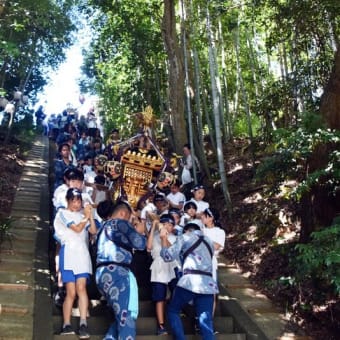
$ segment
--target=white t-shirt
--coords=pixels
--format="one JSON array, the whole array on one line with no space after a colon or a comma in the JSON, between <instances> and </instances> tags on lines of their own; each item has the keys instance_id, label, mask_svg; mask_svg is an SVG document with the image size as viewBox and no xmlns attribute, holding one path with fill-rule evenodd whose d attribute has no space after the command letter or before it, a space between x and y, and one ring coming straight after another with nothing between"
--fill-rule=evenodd
<instances>
[{"instance_id":1,"label":"white t-shirt","mask_svg":"<svg viewBox=\"0 0 340 340\"><path fill-rule=\"evenodd\" d=\"M203 226L204 226L202 221L201 220L201 219L196 218L192 218L186 213L184 213L181 218L180 221L179 225L182 227L183 227L188 223L192 223L197 224L202 230Z\"/></svg>"},{"instance_id":2,"label":"white t-shirt","mask_svg":"<svg viewBox=\"0 0 340 340\"><path fill-rule=\"evenodd\" d=\"M56 188L54 192L52 201L54 206L57 210L60 208L66 208L67 206L66 194L69 188L69 186L65 184L62 184ZM83 205L88 204L93 204L93 201L91 197L91 188L85 186L85 187L82 193L82 197Z\"/></svg>"},{"instance_id":3,"label":"white t-shirt","mask_svg":"<svg viewBox=\"0 0 340 340\"><path fill-rule=\"evenodd\" d=\"M209 203L205 201L201 200L202 201L197 201L193 198L191 198L190 201L194 202L197 206L197 213L205 212L203 211L208 208L209 208Z\"/></svg>"},{"instance_id":4,"label":"white t-shirt","mask_svg":"<svg viewBox=\"0 0 340 340\"><path fill-rule=\"evenodd\" d=\"M216 281L217 277L217 272L218 264L217 260L219 253L221 253L224 248L226 235L224 230L218 227L214 227L210 228L204 227L203 230L203 234L208 237L211 241L220 245L221 246L218 250L214 249L213 264L213 277Z\"/></svg>"},{"instance_id":5,"label":"white t-shirt","mask_svg":"<svg viewBox=\"0 0 340 340\"><path fill-rule=\"evenodd\" d=\"M95 189L94 190L92 195L94 196L94 203L97 204L98 204L103 201L106 200L107 196L107 192L103 190L99 190Z\"/></svg>"},{"instance_id":6,"label":"white t-shirt","mask_svg":"<svg viewBox=\"0 0 340 340\"><path fill-rule=\"evenodd\" d=\"M186 201L185 195L181 192L177 192L176 194L170 193L166 196L170 203L177 206L177 205L182 204Z\"/></svg>"},{"instance_id":7,"label":"white t-shirt","mask_svg":"<svg viewBox=\"0 0 340 340\"><path fill-rule=\"evenodd\" d=\"M94 184L95 182L95 178L98 174L93 170L89 171L84 172L84 181L88 183Z\"/></svg>"},{"instance_id":8,"label":"white t-shirt","mask_svg":"<svg viewBox=\"0 0 340 340\"><path fill-rule=\"evenodd\" d=\"M181 181L183 185L187 184L192 182L192 179L191 174L189 169L188 171L188 169L184 167L182 171L181 177Z\"/></svg>"},{"instance_id":9,"label":"white t-shirt","mask_svg":"<svg viewBox=\"0 0 340 340\"><path fill-rule=\"evenodd\" d=\"M147 212L156 213L156 206L152 203L154 202L149 202L141 211L140 217L141 219L146 221L146 227L148 231L150 231L152 224L152 220L147 216Z\"/></svg>"},{"instance_id":10,"label":"white t-shirt","mask_svg":"<svg viewBox=\"0 0 340 340\"><path fill-rule=\"evenodd\" d=\"M165 262L161 256L160 257L160 252L162 248L159 234L158 230L154 232L152 247L151 254L153 261L150 267L151 273L151 282L155 282L168 283L176 277L175 272L175 268L178 266L176 261ZM176 241L176 236L173 234L168 234L168 240L171 245Z\"/></svg>"},{"instance_id":11,"label":"white t-shirt","mask_svg":"<svg viewBox=\"0 0 340 340\"><path fill-rule=\"evenodd\" d=\"M93 171L93 167L94 166L85 164L84 166L83 164L83 173L85 174L90 172Z\"/></svg>"},{"instance_id":12,"label":"white t-shirt","mask_svg":"<svg viewBox=\"0 0 340 340\"><path fill-rule=\"evenodd\" d=\"M74 232L70 227L73 224L78 224L85 217L81 211L77 212L73 212L67 209L59 209L54 220L55 238L65 247L64 256L64 269L73 271L75 275L84 273L88 273L92 274L92 267L90 255L88 249L88 229L90 225L89 222L81 232Z\"/></svg>"}]
</instances>

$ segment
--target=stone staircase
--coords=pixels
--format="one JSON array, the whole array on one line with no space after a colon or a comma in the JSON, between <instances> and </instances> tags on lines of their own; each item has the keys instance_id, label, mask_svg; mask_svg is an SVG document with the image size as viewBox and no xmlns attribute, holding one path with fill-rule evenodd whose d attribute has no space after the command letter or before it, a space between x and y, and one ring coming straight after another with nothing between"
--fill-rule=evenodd
<instances>
[{"instance_id":1,"label":"stone staircase","mask_svg":"<svg viewBox=\"0 0 340 340\"><path fill-rule=\"evenodd\" d=\"M46 205L40 202L48 203L48 149L43 137L37 139L30 152L20 180L11 213L12 225L8 235L1 245L0 258L0 340L18 340L39 339L34 337L34 325L36 321L35 317L40 314L35 312L35 302L38 298L41 302L48 297L47 289L38 284L49 281L48 262L46 258L48 243L46 243L40 232L44 228L48 227L48 210L45 212ZM46 309L43 314L46 315Z\"/></svg>"},{"instance_id":2,"label":"stone staircase","mask_svg":"<svg viewBox=\"0 0 340 340\"><path fill-rule=\"evenodd\" d=\"M1 247L0 256L0 340L30 340L77 339L77 336L60 336L62 321L61 310L53 305L51 277L49 261L49 218L50 214L49 179L49 140L42 136L37 138L28 157L12 208L13 226L10 237ZM257 291L234 265L228 263L223 257L219 269L220 291L214 322L217 332L216 339L231 340L278 340L307 340L305 336L298 336L293 332L286 332L287 323L282 312L273 306L269 300ZM137 339L153 340L156 336L156 321L154 307L144 287L139 286L140 310L137 326ZM102 339L112 319L111 313L105 303L92 297L88 321L92 339ZM194 332L192 312L189 310L183 318L183 322L188 339L201 339ZM74 308L73 326L76 330L79 323L78 309ZM171 335L163 335L161 339L171 339Z\"/></svg>"},{"instance_id":3,"label":"stone staircase","mask_svg":"<svg viewBox=\"0 0 340 340\"><path fill-rule=\"evenodd\" d=\"M137 329L137 340L144 340L160 339L156 334L157 324L155 314L155 308L153 303L148 298L145 287L139 287L139 315L136 323ZM88 325L91 335L91 339L102 339L113 319L110 309L106 305L106 303L99 300L91 300L89 311ZM235 328L235 324L233 318L227 315L227 311L223 306L226 302L220 301L217 307L214 322L215 329L220 333L216 335L216 339L231 340L246 340L247 338L245 333ZM55 332L53 340L66 339L64 340L78 339L78 335L61 336L57 334L61 331L62 321L62 317L61 308L53 307L53 328ZM186 312L187 316L182 316L183 326L188 339L201 339L200 335L195 335L193 311L189 308ZM73 309L72 326L76 331L79 326L79 312L77 307ZM161 339L172 339L172 335L162 335Z\"/></svg>"}]
</instances>

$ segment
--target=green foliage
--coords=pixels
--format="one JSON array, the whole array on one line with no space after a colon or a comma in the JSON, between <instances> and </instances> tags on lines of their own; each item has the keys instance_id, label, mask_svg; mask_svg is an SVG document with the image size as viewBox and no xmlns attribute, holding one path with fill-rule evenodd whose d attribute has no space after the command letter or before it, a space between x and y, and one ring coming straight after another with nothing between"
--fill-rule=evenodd
<instances>
[{"instance_id":1,"label":"green foliage","mask_svg":"<svg viewBox=\"0 0 340 340\"><path fill-rule=\"evenodd\" d=\"M328 188L329 193L335 196L340 189L340 152L336 150L331 152L329 156L329 161L323 169L317 170L308 175L306 179L298 186L294 194L297 200L299 200L304 192L309 191L313 186L321 185Z\"/></svg>"},{"instance_id":2,"label":"green foliage","mask_svg":"<svg viewBox=\"0 0 340 340\"><path fill-rule=\"evenodd\" d=\"M278 129L274 135L275 144L274 145L275 152L261 163L257 170L256 179L261 181L265 180L269 185L269 192L273 193L277 193L283 181L291 179L295 179L301 183L293 193L296 200L298 201L304 191L309 190L314 185L322 183L328 185L334 193L339 187L340 160L338 151L332 151L328 157L328 162L326 166L311 173L306 172L309 158L317 146L324 145L336 145L340 143L340 133L336 131L318 129L312 133L302 128L296 130ZM314 123L308 126L313 130Z\"/></svg>"},{"instance_id":3,"label":"green foliage","mask_svg":"<svg viewBox=\"0 0 340 340\"><path fill-rule=\"evenodd\" d=\"M94 12L89 21L96 33L91 45L91 49L86 52L84 70L91 80L87 85L92 86L102 99L102 114L106 125L121 128L122 134L131 135L133 117L131 113L142 111L147 105L151 105L156 113L159 112L160 102L159 91L164 91L166 85L164 71L161 66L164 62L164 54L161 36L160 23L161 14L159 1L152 0L144 1L140 0L111 3L91 0L92 5L97 6L99 10Z\"/></svg>"},{"instance_id":4,"label":"green foliage","mask_svg":"<svg viewBox=\"0 0 340 340\"><path fill-rule=\"evenodd\" d=\"M340 218L338 218L332 226L319 231L313 232L311 236L311 242L307 244L298 244L296 247L298 254L296 258L296 271L298 279L303 281L307 279L316 280L320 281L332 286L338 294L340 291Z\"/></svg>"},{"instance_id":5,"label":"green foliage","mask_svg":"<svg viewBox=\"0 0 340 340\"><path fill-rule=\"evenodd\" d=\"M319 113L306 111L301 114L300 120L302 128L306 131L311 133L316 132L320 129L324 129L325 128L325 124L323 118Z\"/></svg>"},{"instance_id":6,"label":"green foliage","mask_svg":"<svg viewBox=\"0 0 340 340\"><path fill-rule=\"evenodd\" d=\"M249 135L249 130L247 118L245 115L243 116L238 117L234 123L233 132L234 130L234 136L237 137L248 137ZM261 123L259 117L255 115L251 115L251 125L254 132L255 132L254 135L255 137L260 129L260 125Z\"/></svg>"},{"instance_id":7,"label":"green foliage","mask_svg":"<svg viewBox=\"0 0 340 340\"><path fill-rule=\"evenodd\" d=\"M3 84L6 93L11 94L13 90L19 89L27 93L32 97L45 85L47 76L46 67L55 68L60 62L64 60L64 49L71 44L71 33L75 28L71 15L75 1L71 0L63 1L42 0L36 1L24 0L18 1L12 0L8 0L4 3L0 17L0 62L1 66L0 77L0 83ZM25 83L25 89L21 88Z\"/></svg>"},{"instance_id":8,"label":"green foliage","mask_svg":"<svg viewBox=\"0 0 340 340\"><path fill-rule=\"evenodd\" d=\"M5 241L8 241L11 245L11 237L12 235L10 231L13 225L14 219L9 217L10 218L6 217L7 218L1 218L0 221L0 250L2 245Z\"/></svg>"}]
</instances>

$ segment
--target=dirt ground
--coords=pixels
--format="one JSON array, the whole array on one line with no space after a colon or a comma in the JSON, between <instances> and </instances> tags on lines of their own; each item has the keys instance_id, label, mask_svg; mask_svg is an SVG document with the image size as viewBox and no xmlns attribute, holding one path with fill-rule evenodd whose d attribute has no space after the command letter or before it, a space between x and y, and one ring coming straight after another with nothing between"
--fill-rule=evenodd
<instances>
[{"instance_id":1,"label":"dirt ground","mask_svg":"<svg viewBox=\"0 0 340 340\"><path fill-rule=\"evenodd\" d=\"M11 209L12 203L14 199L17 187L20 180L21 174L25 163L25 159L24 154L22 154L18 145L14 144L9 144L8 146L0 145L0 209L0 219L10 216Z\"/></svg>"},{"instance_id":2,"label":"dirt ground","mask_svg":"<svg viewBox=\"0 0 340 340\"><path fill-rule=\"evenodd\" d=\"M275 303L285 309L291 321L292 329L297 328L302 329L315 340L333 340L340 339L340 299L327 288L318 286L315 282L307 282L303 285L294 283L294 274L290 264L295 256L295 247L299 238L300 225L296 213L296 206L283 195L278 195L274 197L266 195L266 188L264 184L255 180L250 151L246 141L236 140L234 145L228 145L224 151L225 159L227 163L227 179L233 208L232 219L228 217L222 193L217 182L213 181L210 183L214 190L209 189L207 200L223 214L222 225L226 230L227 236L225 252L226 256L240 268L258 288ZM255 161L260 162L263 155L259 151Z\"/></svg>"}]
</instances>

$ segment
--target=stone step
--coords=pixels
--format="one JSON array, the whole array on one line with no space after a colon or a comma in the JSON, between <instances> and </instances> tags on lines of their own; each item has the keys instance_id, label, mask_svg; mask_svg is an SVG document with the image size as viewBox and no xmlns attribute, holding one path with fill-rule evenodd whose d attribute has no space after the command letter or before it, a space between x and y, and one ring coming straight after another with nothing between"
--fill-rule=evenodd
<instances>
[{"instance_id":1,"label":"stone step","mask_svg":"<svg viewBox=\"0 0 340 340\"><path fill-rule=\"evenodd\" d=\"M25 291L29 289L31 287L26 283L8 283L0 282L0 292L3 291Z\"/></svg>"},{"instance_id":2,"label":"stone step","mask_svg":"<svg viewBox=\"0 0 340 340\"><path fill-rule=\"evenodd\" d=\"M1 261L14 259L17 261L21 260L26 261L33 261L34 259L34 250L28 249L23 249L19 250L15 247L11 247L11 249L3 249L2 248L0 257Z\"/></svg>"},{"instance_id":3,"label":"stone step","mask_svg":"<svg viewBox=\"0 0 340 340\"><path fill-rule=\"evenodd\" d=\"M23 218L19 218L15 220L14 220L12 226L13 224L13 230L16 234L16 235L25 233L26 232L35 232L39 230L39 228L37 224L39 222L36 220Z\"/></svg>"},{"instance_id":4,"label":"stone step","mask_svg":"<svg viewBox=\"0 0 340 340\"><path fill-rule=\"evenodd\" d=\"M29 216L33 214L33 215L37 216L40 210L36 205L28 205L24 204L26 205L17 206L13 205L11 212L11 216L14 218L16 217Z\"/></svg>"},{"instance_id":5,"label":"stone step","mask_svg":"<svg viewBox=\"0 0 340 340\"><path fill-rule=\"evenodd\" d=\"M21 194L22 192L26 192L26 193L31 191L35 194L41 192L42 185L41 182L38 177L34 178L31 176L23 176L20 181L18 187L25 190L20 190Z\"/></svg>"},{"instance_id":6,"label":"stone step","mask_svg":"<svg viewBox=\"0 0 340 340\"><path fill-rule=\"evenodd\" d=\"M16 289L0 289L0 302L2 306L21 308L26 308L30 311L33 307L34 295L34 290L28 287L22 286L22 289L18 289L19 285Z\"/></svg>"},{"instance_id":7,"label":"stone step","mask_svg":"<svg viewBox=\"0 0 340 340\"><path fill-rule=\"evenodd\" d=\"M113 321L113 316L109 318L102 316L98 316L96 317L89 317L87 320L89 329L91 334L98 335L102 335L106 332L110 325ZM138 317L136 325L137 335L142 335L146 336L151 335L155 335L157 330L157 322L155 317ZM224 317L214 317L214 326L217 331L222 334L232 334L234 329L233 324L232 318ZM183 317L182 321L185 334L194 334L194 320L190 318ZM54 316L53 319L53 328L56 335L61 331L62 323L62 318ZM75 330L79 325L79 317L72 317L72 326Z\"/></svg>"},{"instance_id":8,"label":"stone step","mask_svg":"<svg viewBox=\"0 0 340 340\"><path fill-rule=\"evenodd\" d=\"M34 195L40 195L41 191L41 185L37 184L33 187L30 187L29 182L25 181L26 182L19 183L19 187L18 187L16 195L18 195L25 194L25 195L29 192L30 192Z\"/></svg>"},{"instance_id":9,"label":"stone step","mask_svg":"<svg viewBox=\"0 0 340 340\"><path fill-rule=\"evenodd\" d=\"M47 163L41 160L41 152L36 152L31 155L30 159L26 162L25 166L25 170L33 171L36 172L41 170L43 166L44 167L47 167Z\"/></svg>"},{"instance_id":10,"label":"stone step","mask_svg":"<svg viewBox=\"0 0 340 340\"><path fill-rule=\"evenodd\" d=\"M33 195L32 194L28 195L23 195L22 193L15 198L15 202L13 204L12 208L19 208L23 205L25 204L26 205L30 204L31 206L35 206L37 209L37 203L39 206L40 200L40 196L39 194Z\"/></svg>"},{"instance_id":11,"label":"stone step","mask_svg":"<svg viewBox=\"0 0 340 340\"><path fill-rule=\"evenodd\" d=\"M32 276L30 272L23 273L25 272L0 272L0 282L4 284L32 284L33 280L33 274ZM1 264L0 266L1 268Z\"/></svg>"},{"instance_id":12,"label":"stone step","mask_svg":"<svg viewBox=\"0 0 340 340\"><path fill-rule=\"evenodd\" d=\"M32 328L33 320L33 316L29 314L23 315L17 316L19 315L1 314L0 319L0 340L24 340L33 339Z\"/></svg>"},{"instance_id":13,"label":"stone step","mask_svg":"<svg viewBox=\"0 0 340 340\"><path fill-rule=\"evenodd\" d=\"M225 334L221 333L223 334L216 334L215 337L216 340L247 340L247 339L245 334L238 333L232 334ZM138 340L173 340L173 337L170 335L164 335L160 336L156 335L137 335L135 339ZM54 340L72 340L79 339L78 335L67 335L69 336L54 335ZM187 334L186 336L186 340L202 340L202 337L199 335ZM102 340L104 335L104 334L100 335L91 335L91 340Z\"/></svg>"},{"instance_id":14,"label":"stone step","mask_svg":"<svg viewBox=\"0 0 340 340\"><path fill-rule=\"evenodd\" d=\"M33 255L34 255L34 248L35 244L34 244L33 240L17 240L10 236L11 237L5 239L1 245L0 259L0 263L1 263L1 259L7 258L11 256L11 257L15 257L16 255L21 256L21 255L29 257Z\"/></svg>"},{"instance_id":15,"label":"stone step","mask_svg":"<svg viewBox=\"0 0 340 340\"><path fill-rule=\"evenodd\" d=\"M0 273L16 273L31 274L33 270L33 265L32 261L16 261L13 259L7 259L3 260L0 260Z\"/></svg>"},{"instance_id":16,"label":"stone step","mask_svg":"<svg viewBox=\"0 0 340 340\"><path fill-rule=\"evenodd\" d=\"M11 241L14 242L26 242L28 243L35 242L36 238L36 230L32 229L24 229L19 227L15 227L10 233Z\"/></svg>"},{"instance_id":17,"label":"stone step","mask_svg":"<svg viewBox=\"0 0 340 340\"><path fill-rule=\"evenodd\" d=\"M107 306L106 301L94 300L90 300L89 307L89 314L92 318L92 316L96 316L111 315L111 309ZM155 305L152 301L146 300L144 301L139 301L139 315L145 317L155 317L156 313L155 312ZM225 311L222 312L221 303L217 302L215 313L215 317L225 317L230 315L226 315ZM62 309L53 305L53 315L58 316L62 316ZM189 306L183 310L184 313L189 316L194 316L194 311L192 307ZM75 308L77 311L73 314L78 317L77 303L75 303Z\"/></svg>"},{"instance_id":18,"label":"stone step","mask_svg":"<svg viewBox=\"0 0 340 340\"><path fill-rule=\"evenodd\" d=\"M87 321L89 329L91 333L97 335L104 334L109 327L109 326L113 321L113 315L111 318L100 316L95 317L89 317ZM137 334L140 335L156 334L157 326L157 322L155 317L138 317L136 324ZM221 333L228 334L233 333L234 329L233 320L231 317L214 317L214 325L215 329ZM181 317L182 321L184 330L186 334L194 334L194 318ZM53 328L56 334L60 332L62 325L62 316L53 316ZM79 325L79 317L73 317L71 322L74 329L76 329Z\"/></svg>"}]
</instances>

